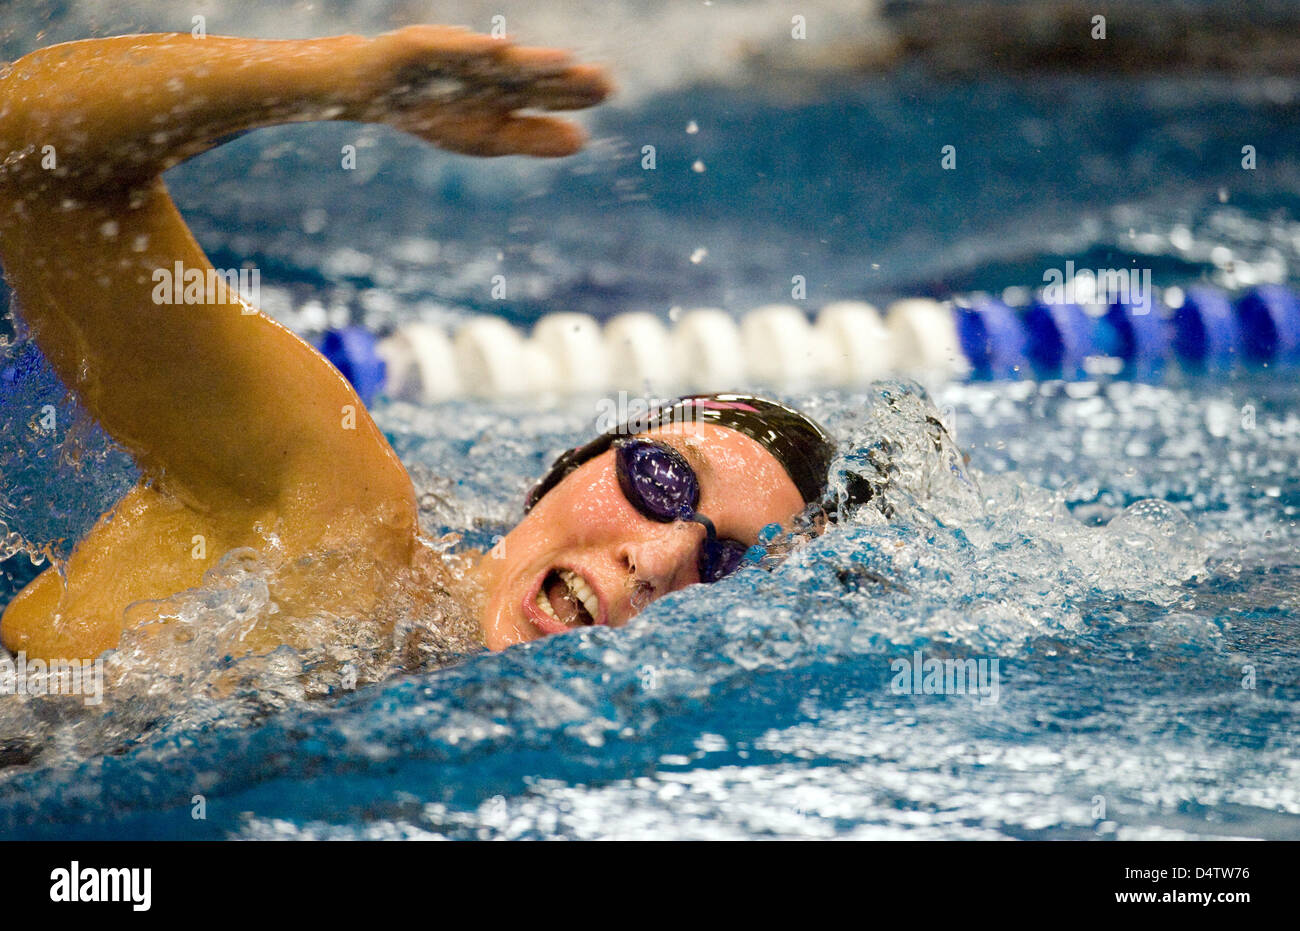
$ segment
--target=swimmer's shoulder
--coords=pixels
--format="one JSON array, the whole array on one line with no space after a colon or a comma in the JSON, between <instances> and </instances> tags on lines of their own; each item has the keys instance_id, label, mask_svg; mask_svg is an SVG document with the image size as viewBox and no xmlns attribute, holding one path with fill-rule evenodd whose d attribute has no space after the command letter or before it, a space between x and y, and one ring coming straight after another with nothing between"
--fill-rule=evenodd
<instances>
[{"instance_id":1,"label":"swimmer's shoulder","mask_svg":"<svg viewBox=\"0 0 1300 931\"><path fill-rule=\"evenodd\" d=\"M274 501L250 505L234 496L225 501L200 500L166 490L165 483L144 481L135 487L80 540L61 571L51 567L26 586L8 605L0 618L0 642L13 653L24 651L30 658L92 658L119 645L123 631L133 624L129 607L158 602L204 583L204 576L230 551L246 548L301 567L277 594L287 602L343 616L367 613L375 596L371 580L409 566L418 548L418 510L410 478L380 434L382 446L358 437L359 448L341 453L323 448L286 471L281 491ZM329 553L332 563L318 558Z\"/></svg>"}]
</instances>

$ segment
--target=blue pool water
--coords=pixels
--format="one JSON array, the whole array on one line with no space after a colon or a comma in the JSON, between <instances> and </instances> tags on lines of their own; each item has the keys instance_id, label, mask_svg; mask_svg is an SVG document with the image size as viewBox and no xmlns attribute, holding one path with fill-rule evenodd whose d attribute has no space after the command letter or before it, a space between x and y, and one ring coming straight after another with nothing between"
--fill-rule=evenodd
<instances>
[{"instance_id":1,"label":"blue pool water","mask_svg":"<svg viewBox=\"0 0 1300 931\"><path fill-rule=\"evenodd\" d=\"M287 676L262 669L263 706L252 723L235 703L172 695L141 736L67 710L27 709L53 742L32 767L12 767L0 785L0 813L9 836L162 837L630 837L852 836L859 837L1296 837L1300 832L1293 728L1297 694L1295 515L1300 489L1293 469L1300 440L1294 388L1266 379L1229 386L954 386L937 394L977 470L959 477L916 445L896 451L899 510L892 522L853 524L822 537L772 573L754 569L711 589L691 588L656 603L624 630L592 629L369 687L340 700L294 701ZM439 513L493 513L498 489L522 490L539 454L580 432L590 413L569 408L509 438L494 426L510 411L486 405L427 410L381 408L381 418L407 462L434 466L456 481ZM1001 684L996 704L961 695L896 695L890 663L918 650L931 655L998 659ZM894 429L903 440L923 433L907 394L883 387L862 395L801 398L862 451ZM1153 495L1166 499L1186 519L1126 506ZM195 794L207 799L207 820L190 818ZM879 401L886 390L905 399L900 412ZM907 501L923 485L933 498L918 508ZM1256 669L1256 688L1242 688L1246 665ZM81 758L98 741L116 752ZM1253 429L1241 427L1245 406L1253 407ZM139 727L139 713L113 711Z\"/></svg>"},{"instance_id":2,"label":"blue pool water","mask_svg":"<svg viewBox=\"0 0 1300 931\"><path fill-rule=\"evenodd\" d=\"M235 665L246 687L230 695L210 688L230 663L198 651L159 674L128 666L121 696L89 710L69 700L0 696L0 836L31 838L417 837L1300 838L1298 551L1300 387L1292 372L1259 371L1210 382L1172 373L1165 382L932 384L932 409L909 384L789 394L842 439L842 468L866 468L874 450L888 452L890 521L862 512L777 566L669 595L621 630L590 629L309 701L291 650ZM267 309L310 336L332 314L383 328L416 316L441 320L492 310L522 324L562 307L597 314L715 303L736 311L787 297L791 274L808 276L810 308L831 300L1038 286L1047 267L1151 267L1157 285L1300 283L1298 87L1281 80L1054 78L950 85L909 71L886 78L836 79L802 93L681 83L594 117L592 150L566 163L479 162L430 152L394 135L344 126L293 127L252 134L170 173L170 187L218 267L252 260L276 289ZM524 490L555 452L592 432L595 398L537 406L473 401L421 409L381 400L373 412L418 483L427 530L481 546L511 526ZM76 414L28 343L11 341L3 352L26 373L0 406L5 544L61 555L135 477L131 463ZM922 657L997 660L998 696L899 694L895 662ZM265 604L257 568L231 562L190 603L214 624ZM340 146L363 132L374 158L358 177L331 170ZM926 413L940 417L971 462L930 441ZM499 270L518 282L505 306L490 301L483 283ZM54 439L31 426L45 403L58 409ZM10 591L32 572L23 555L4 563ZM939 146L958 145L959 172L940 171ZM1262 153L1254 173L1240 168L1242 139ZM638 164L645 143L659 146L654 174Z\"/></svg>"}]
</instances>

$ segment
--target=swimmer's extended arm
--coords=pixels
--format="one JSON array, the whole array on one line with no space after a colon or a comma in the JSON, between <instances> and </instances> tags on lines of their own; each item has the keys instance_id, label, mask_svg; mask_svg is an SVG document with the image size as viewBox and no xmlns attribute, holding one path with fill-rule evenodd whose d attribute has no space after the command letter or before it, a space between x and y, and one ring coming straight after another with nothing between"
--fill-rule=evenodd
<instances>
[{"instance_id":1,"label":"swimmer's extended arm","mask_svg":"<svg viewBox=\"0 0 1300 931\"><path fill-rule=\"evenodd\" d=\"M565 155L581 147L581 131L563 120L517 113L521 109L573 109L597 103L609 90L600 69L572 65L560 51L514 47L507 42L446 27L412 27L372 39L350 36L316 40L259 40L179 34L126 36L69 43L36 51L0 71L0 258L25 320L57 373L110 433L134 453L144 469L201 510L218 510L243 502L253 507L304 495L347 503L413 498L405 472L347 384L313 349L268 318L231 303L156 304L159 270L211 268L157 177L161 171L217 144L230 133L281 122L333 119L385 122L453 151L482 155ZM355 429L348 429L348 407L355 409Z\"/></svg>"},{"instance_id":2,"label":"swimmer's extended arm","mask_svg":"<svg viewBox=\"0 0 1300 931\"><path fill-rule=\"evenodd\" d=\"M118 187L147 179L215 145L230 133L280 123L329 119L388 123L452 151L484 156L512 154L559 156L577 152L584 138L576 126L561 119L521 114L516 111L580 109L598 103L610 90L599 67L572 65L565 52L524 47L452 27L413 26L370 39L352 35L306 40L263 40L182 34L149 34L77 41L38 50L13 63L0 80L4 128L18 135L5 140L10 153L24 145L54 146L61 168L55 173L63 182L91 188ZM11 170L41 171L39 151L26 154Z\"/></svg>"}]
</instances>

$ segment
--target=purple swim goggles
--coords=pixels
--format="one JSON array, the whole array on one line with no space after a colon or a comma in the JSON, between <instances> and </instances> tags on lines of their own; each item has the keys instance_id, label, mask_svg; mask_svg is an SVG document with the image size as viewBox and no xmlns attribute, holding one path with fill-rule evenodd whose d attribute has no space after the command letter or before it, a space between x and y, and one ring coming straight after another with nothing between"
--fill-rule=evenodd
<instances>
[{"instance_id":1,"label":"purple swim goggles","mask_svg":"<svg viewBox=\"0 0 1300 931\"><path fill-rule=\"evenodd\" d=\"M775 457L791 478L808 506L820 502L827 488L828 470L836 447L823 428L804 414L781 403L747 394L724 393L684 396L632 424L625 423L561 454L525 499L525 513L570 473L610 448L616 448L616 467L621 489L628 501L649 519L667 523L683 519L701 524L708 535L698 557L700 580L713 583L735 571L751 557L762 566L764 553L776 555L770 537L752 549L736 539L718 538L713 522L697 512L700 485L693 469L678 451L643 434L654 428L679 421L703 423L729 428L750 437Z\"/></svg>"},{"instance_id":2,"label":"purple swim goggles","mask_svg":"<svg viewBox=\"0 0 1300 931\"><path fill-rule=\"evenodd\" d=\"M707 535L699 553L698 565L701 582L714 583L740 568L750 545L733 539L719 538L711 520L697 511L700 492L698 477L683 455L669 445L642 436L615 440L616 472L620 487L627 500L645 517L660 522L689 521L702 524Z\"/></svg>"}]
</instances>

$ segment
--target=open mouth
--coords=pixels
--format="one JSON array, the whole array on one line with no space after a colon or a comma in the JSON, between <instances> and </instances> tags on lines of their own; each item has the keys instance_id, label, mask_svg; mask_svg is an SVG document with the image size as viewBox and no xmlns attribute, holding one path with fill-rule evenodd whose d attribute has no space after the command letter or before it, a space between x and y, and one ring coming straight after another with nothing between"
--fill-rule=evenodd
<instances>
[{"instance_id":1,"label":"open mouth","mask_svg":"<svg viewBox=\"0 0 1300 931\"><path fill-rule=\"evenodd\" d=\"M569 569L557 568L547 572L531 601L529 613L544 632L551 633L599 623L600 611L599 601L593 590L581 576Z\"/></svg>"}]
</instances>

